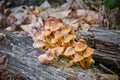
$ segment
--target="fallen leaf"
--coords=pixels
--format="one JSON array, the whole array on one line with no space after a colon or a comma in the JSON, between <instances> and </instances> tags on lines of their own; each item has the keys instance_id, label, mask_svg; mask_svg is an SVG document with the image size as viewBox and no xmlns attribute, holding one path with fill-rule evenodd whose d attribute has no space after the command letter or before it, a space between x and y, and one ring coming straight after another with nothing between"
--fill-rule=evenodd
<instances>
[{"instance_id":1,"label":"fallen leaf","mask_svg":"<svg viewBox=\"0 0 120 80\"><path fill-rule=\"evenodd\" d=\"M63 18L67 17L68 15L71 11L72 10L68 10L64 11L58 11L50 14L50 16L62 19Z\"/></svg>"},{"instance_id":2,"label":"fallen leaf","mask_svg":"<svg viewBox=\"0 0 120 80\"><path fill-rule=\"evenodd\" d=\"M8 58L7 55L4 55L0 57L0 72L2 72L6 67L8 62Z\"/></svg>"},{"instance_id":3,"label":"fallen leaf","mask_svg":"<svg viewBox=\"0 0 120 80\"><path fill-rule=\"evenodd\" d=\"M48 3L49 2L45 0L45 2L41 4L40 9L44 9L43 10L50 8L52 6Z\"/></svg>"},{"instance_id":4,"label":"fallen leaf","mask_svg":"<svg viewBox=\"0 0 120 80\"><path fill-rule=\"evenodd\" d=\"M20 28L26 32L30 32L32 29L34 25L35 24L30 24L26 25L21 25Z\"/></svg>"},{"instance_id":5,"label":"fallen leaf","mask_svg":"<svg viewBox=\"0 0 120 80\"><path fill-rule=\"evenodd\" d=\"M90 28L89 24L85 23L82 24L81 22L82 33L83 32L88 32L89 28Z\"/></svg>"}]
</instances>

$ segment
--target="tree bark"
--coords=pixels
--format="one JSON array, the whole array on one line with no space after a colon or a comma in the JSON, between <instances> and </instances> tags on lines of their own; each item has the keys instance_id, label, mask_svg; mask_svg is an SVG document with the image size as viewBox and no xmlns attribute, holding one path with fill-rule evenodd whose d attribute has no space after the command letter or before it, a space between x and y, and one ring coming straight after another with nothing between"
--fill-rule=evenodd
<instances>
[{"instance_id":1,"label":"tree bark","mask_svg":"<svg viewBox=\"0 0 120 80\"><path fill-rule=\"evenodd\" d=\"M91 80L89 79L91 72L89 74L89 70L84 70L87 72L78 72L79 74L74 74L61 69L58 69L52 66L48 65L41 65L37 59L38 55L42 54L43 53L39 50L32 47L33 41L32 42L31 38L21 36L17 34L12 34L14 33L8 32L0 31L0 33L3 33L7 36L3 39L0 39L0 56L7 54L9 58L7 69L12 72L15 73L17 73L29 78L31 80L65 80L70 76L74 76L80 79L85 80ZM100 52L103 48L98 48L97 46L95 47L98 52L95 52L94 57L96 60L96 62L100 62L105 63L109 65L117 65L113 62L114 63L111 63L107 61L112 61L112 59L115 59L116 61L120 61L120 58L117 56L120 54L113 55L109 53L105 52L105 54L101 53ZM86 37L86 39L92 39L90 43L92 43L91 47L97 44L99 44L95 41L97 38L95 39ZM84 75L88 76L87 77L81 76L82 73ZM116 40L117 38L119 36L116 36ZM118 39L117 41L113 44L117 43ZM107 79L109 78L107 74ZM107 41L108 40L104 41L107 42ZM99 74L100 73L96 74L99 75Z\"/></svg>"},{"instance_id":2,"label":"tree bark","mask_svg":"<svg viewBox=\"0 0 120 80\"><path fill-rule=\"evenodd\" d=\"M96 61L97 62L101 63L107 66L111 69L115 71L115 72L119 72L120 70L120 56L119 58L120 54L120 31L115 30L111 30L95 29L96 28L90 30L90 32L80 34L82 35L85 39L86 39L89 46L94 48L95 50L95 52L93 56ZM77 33L79 34L81 33Z\"/></svg>"}]
</instances>

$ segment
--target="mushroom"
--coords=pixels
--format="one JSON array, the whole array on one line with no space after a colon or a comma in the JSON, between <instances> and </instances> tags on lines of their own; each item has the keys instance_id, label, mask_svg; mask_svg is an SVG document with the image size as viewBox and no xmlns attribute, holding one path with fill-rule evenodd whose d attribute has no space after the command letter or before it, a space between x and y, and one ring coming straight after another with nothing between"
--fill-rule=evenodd
<instances>
[{"instance_id":1,"label":"mushroom","mask_svg":"<svg viewBox=\"0 0 120 80\"><path fill-rule=\"evenodd\" d=\"M54 48L55 50L56 56L60 56L63 52L64 51L64 47L56 47Z\"/></svg>"},{"instance_id":2,"label":"mushroom","mask_svg":"<svg viewBox=\"0 0 120 80\"><path fill-rule=\"evenodd\" d=\"M84 39L80 39L79 41L84 43L85 45L86 43L86 41Z\"/></svg>"},{"instance_id":3,"label":"mushroom","mask_svg":"<svg viewBox=\"0 0 120 80\"><path fill-rule=\"evenodd\" d=\"M46 54L43 54L39 55L38 59L41 64L48 64L49 62L46 57Z\"/></svg>"},{"instance_id":4,"label":"mushroom","mask_svg":"<svg viewBox=\"0 0 120 80\"><path fill-rule=\"evenodd\" d=\"M55 39L59 39L63 37L62 33L59 31L57 31L54 33Z\"/></svg>"},{"instance_id":5,"label":"mushroom","mask_svg":"<svg viewBox=\"0 0 120 80\"><path fill-rule=\"evenodd\" d=\"M82 51L86 49L87 47L87 45L85 43L81 42L75 42L75 46L74 44L75 48L75 51Z\"/></svg>"},{"instance_id":6,"label":"mushroom","mask_svg":"<svg viewBox=\"0 0 120 80\"><path fill-rule=\"evenodd\" d=\"M46 45L45 42L38 40L37 40L33 43L33 47L36 48L42 48Z\"/></svg>"},{"instance_id":7,"label":"mushroom","mask_svg":"<svg viewBox=\"0 0 120 80\"><path fill-rule=\"evenodd\" d=\"M56 31L60 29L60 28L63 24L63 22L59 19L53 17L49 19L45 22L45 26L44 24L45 29L50 29L52 31Z\"/></svg>"},{"instance_id":8,"label":"mushroom","mask_svg":"<svg viewBox=\"0 0 120 80\"><path fill-rule=\"evenodd\" d=\"M92 55L94 51L95 50L89 47L87 47L85 51L83 53L83 57L88 57Z\"/></svg>"},{"instance_id":9,"label":"mushroom","mask_svg":"<svg viewBox=\"0 0 120 80\"><path fill-rule=\"evenodd\" d=\"M64 35L69 33L72 29L72 27L71 26L67 24L68 25L64 25L61 29L61 33Z\"/></svg>"},{"instance_id":10,"label":"mushroom","mask_svg":"<svg viewBox=\"0 0 120 80\"><path fill-rule=\"evenodd\" d=\"M88 60L87 58L87 60L85 66L87 68L91 66L91 65L95 63L94 59L92 59L91 55Z\"/></svg>"},{"instance_id":11,"label":"mushroom","mask_svg":"<svg viewBox=\"0 0 120 80\"><path fill-rule=\"evenodd\" d=\"M70 66L73 66L74 65L74 61L72 60L70 60L69 63Z\"/></svg>"},{"instance_id":12,"label":"mushroom","mask_svg":"<svg viewBox=\"0 0 120 80\"><path fill-rule=\"evenodd\" d=\"M51 34L51 31L44 29L43 28L42 33L41 35L45 37Z\"/></svg>"},{"instance_id":13,"label":"mushroom","mask_svg":"<svg viewBox=\"0 0 120 80\"><path fill-rule=\"evenodd\" d=\"M52 61L55 57L55 50L54 49L50 49L45 52L47 60Z\"/></svg>"},{"instance_id":14,"label":"mushroom","mask_svg":"<svg viewBox=\"0 0 120 80\"><path fill-rule=\"evenodd\" d=\"M73 38L74 36L70 34L66 34L64 37L64 43L66 43L70 42Z\"/></svg>"},{"instance_id":15,"label":"mushroom","mask_svg":"<svg viewBox=\"0 0 120 80\"><path fill-rule=\"evenodd\" d=\"M65 50L64 54L66 57L67 55L67 57L72 55L75 54L75 51L73 47L69 47Z\"/></svg>"},{"instance_id":16,"label":"mushroom","mask_svg":"<svg viewBox=\"0 0 120 80\"><path fill-rule=\"evenodd\" d=\"M78 62L84 59L84 57L78 53L77 53L75 54L74 55L73 61L75 62Z\"/></svg>"},{"instance_id":17,"label":"mushroom","mask_svg":"<svg viewBox=\"0 0 120 80\"><path fill-rule=\"evenodd\" d=\"M52 45L53 44L57 42L59 40L54 38L52 39L51 40Z\"/></svg>"},{"instance_id":18,"label":"mushroom","mask_svg":"<svg viewBox=\"0 0 120 80\"><path fill-rule=\"evenodd\" d=\"M41 40L45 41L44 37L40 35L42 35L42 32L40 31L37 32L36 31L33 38L34 42L36 40Z\"/></svg>"}]
</instances>

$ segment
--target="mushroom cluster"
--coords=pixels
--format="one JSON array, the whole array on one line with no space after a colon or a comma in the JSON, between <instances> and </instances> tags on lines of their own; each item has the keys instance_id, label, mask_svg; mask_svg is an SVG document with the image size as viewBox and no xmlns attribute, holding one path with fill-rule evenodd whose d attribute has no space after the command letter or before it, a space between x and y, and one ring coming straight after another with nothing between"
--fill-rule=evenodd
<instances>
[{"instance_id":1,"label":"mushroom cluster","mask_svg":"<svg viewBox=\"0 0 120 80\"><path fill-rule=\"evenodd\" d=\"M39 58L40 63L45 64L47 64L53 62L58 58L56 57L62 56L67 58L70 59L70 63L69 61L70 66L72 66L76 64L81 66L83 68L87 68L91 66L94 62L93 58L92 60L92 55L94 51L95 50L87 46L86 41L83 39L78 40L80 41L75 41L76 37L76 35L73 28L69 24L65 24L59 19L53 17L51 18L50 18L46 21L45 22L44 26L39 30L41 31L37 31L34 35L33 40L34 40L33 47L35 48L39 48L45 52L45 54L43 54L39 55L38 60Z\"/></svg>"}]
</instances>

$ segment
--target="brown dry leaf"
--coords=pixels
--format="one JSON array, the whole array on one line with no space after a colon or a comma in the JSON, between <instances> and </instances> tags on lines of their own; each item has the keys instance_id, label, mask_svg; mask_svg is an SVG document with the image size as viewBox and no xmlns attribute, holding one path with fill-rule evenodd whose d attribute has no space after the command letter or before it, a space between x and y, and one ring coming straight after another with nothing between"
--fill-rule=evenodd
<instances>
[{"instance_id":1,"label":"brown dry leaf","mask_svg":"<svg viewBox=\"0 0 120 80\"><path fill-rule=\"evenodd\" d=\"M50 14L50 16L62 19L63 18L67 17L68 15L71 11L72 10L68 10L64 11L58 11Z\"/></svg>"},{"instance_id":2,"label":"brown dry leaf","mask_svg":"<svg viewBox=\"0 0 120 80\"><path fill-rule=\"evenodd\" d=\"M34 24L30 24L26 25L21 25L20 28L26 32L28 32L32 31L33 27Z\"/></svg>"},{"instance_id":3,"label":"brown dry leaf","mask_svg":"<svg viewBox=\"0 0 120 80\"><path fill-rule=\"evenodd\" d=\"M2 72L6 67L8 62L8 58L7 55L4 55L0 57L0 72Z\"/></svg>"},{"instance_id":4,"label":"brown dry leaf","mask_svg":"<svg viewBox=\"0 0 120 80\"><path fill-rule=\"evenodd\" d=\"M86 23L82 23L84 24L81 23L82 33L83 32L88 32L88 31L90 27L90 25Z\"/></svg>"},{"instance_id":5,"label":"brown dry leaf","mask_svg":"<svg viewBox=\"0 0 120 80\"><path fill-rule=\"evenodd\" d=\"M76 11L76 13L78 16L82 16L89 15L94 16L97 12L90 10L89 10L80 9Z\"/></svg>"},{"instance_id":6,"label":"brown dry leaf","mask_svg":"<svg viewBox=\"0 0 120 80\"><path fill-rule=\"evenodd\" d=\"M42 5L41 4L40 9L44 9L43 10L50 8L52 6L47 2L49 1L45 0L44 4L43 2Z\"/></svg>"}]
</instances>

